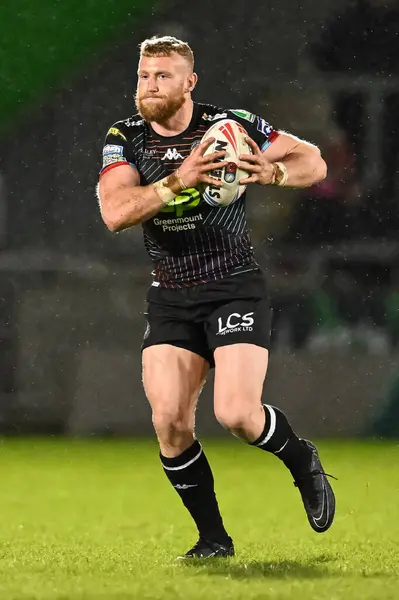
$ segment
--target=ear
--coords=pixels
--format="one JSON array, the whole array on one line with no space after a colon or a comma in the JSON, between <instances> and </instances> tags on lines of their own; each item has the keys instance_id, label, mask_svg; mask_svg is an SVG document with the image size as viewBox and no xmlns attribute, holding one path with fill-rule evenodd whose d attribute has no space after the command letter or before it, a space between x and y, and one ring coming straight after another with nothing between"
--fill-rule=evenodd
<instances>
[{"instance_id":1,"label":"ear","mask_svg":"<svg viewBox=\"0 0 399 600\"><path fill-rule=\"evenodd\" d=\"M192 92L196 85L198 80L198 77L196 73L192 73L188 78L187 83L187 87L185 90L185 92Z\"/></svg>"}]
</instances>

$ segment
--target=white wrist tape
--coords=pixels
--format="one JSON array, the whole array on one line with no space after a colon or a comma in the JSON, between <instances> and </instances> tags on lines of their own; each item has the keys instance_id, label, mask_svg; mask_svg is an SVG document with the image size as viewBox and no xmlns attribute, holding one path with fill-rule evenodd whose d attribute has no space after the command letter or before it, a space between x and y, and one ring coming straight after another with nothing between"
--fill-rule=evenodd
<instances>
[{"instance_id":1,"label":"white wrist tape","mask_svg":"<svg viewBox=\"0 0 399 600\"><path fill-rule=\"evenodd\" d=\"M284 163L280 162L276 162L275 164L277 165L279 169L283 174L282 179L278 181L275 183L279 186L285 186L287 182L288 178L288 172L286 167Z\"/></svg>"},{"instance_id":2,"label":"white wrist tape","mask_svg":"<svg viewBox=\"0 0 399 600\"><path fill-rule=\"evenodd\" d=\"M154 183L153 186L156 192L163 204L168 205L177 195L168 187L167 176L159 181Z\"/></svg>"}]
</instances>

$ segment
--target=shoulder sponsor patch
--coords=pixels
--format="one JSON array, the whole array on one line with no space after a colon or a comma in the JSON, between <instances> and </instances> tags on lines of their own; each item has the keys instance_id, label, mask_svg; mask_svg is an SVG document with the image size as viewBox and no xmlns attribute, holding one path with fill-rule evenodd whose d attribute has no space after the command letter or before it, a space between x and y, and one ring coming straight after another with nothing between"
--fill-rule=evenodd
<instances>
[{"instance_id":1,"label":"shoulder sponsor patch","mask_svg":"<svg viewBox=\"0 0 399 600\"><path fill-rule=\"evenodd\" d=\"M262 133L267 137L273 132L273 127L261 117L257 117L257 130Z\"/></svg>"},{"instance_id":2,"label":"shoulder sponsor patch","mask_svg":"<svg viewBox=\"0 0 399 600\"><path fill-rule=\"evenodd\" d=\"M119 154L113 153L105 155L104 154L103 161L103 168L111 164L117 163L119 162L123 163L127 163L127 161L124 157Z\"/></svg>"},{"instance_id":3,"label":"shoulder sponsor patch","mask_svg":"<svg viewBox=\"0 0 399 600\"><path fill-rule=\"evenodd\" d=\"M111 127L108 132L107 135L110 135L119 136L126 141L127 141L127 139L125 135L117 128L115 127Z\"/></svg>"},{"instance_id":4,"label":"shoulder sponsor patch","mask_svg":"<svg viewBox=\"0 0 399 600\"><path fill-rule=\"evenodd\" d=\"M103 149L103 156L105 156L109 154L118 154L123 155L123 150L124 152L123 146L108 144Z\"/></svg>"},{"instance_id":5,"label":"shoulder sponsor patch","mask_svg":"<svg viewBox=\"0 0 399 600\"><path fill-rule=\"evenodd\" d=\"M251 123L254 123L256 116L256 115L248 111L240 109L233 109L235 110L230 110L231 113L238 117L248 121Z\"/></svg>"}]
</instances>

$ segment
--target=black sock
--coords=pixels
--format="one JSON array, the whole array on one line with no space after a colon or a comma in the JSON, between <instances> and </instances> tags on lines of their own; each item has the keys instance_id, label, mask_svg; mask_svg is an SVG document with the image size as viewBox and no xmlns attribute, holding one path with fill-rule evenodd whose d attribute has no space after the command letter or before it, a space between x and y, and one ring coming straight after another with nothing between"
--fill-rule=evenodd
<instances>
[{"instance_id":1,"label":"black sock","mask_svg":"<svg viewBox=\"0 0 399 600\"><path fill-rule=\"evenodd\" d=\"M230 539L224 527L214 490L214 481L211 469L200 443L196 440L193 444L180 455L174 458L168 458L160 454L161 461L165 472L169 480L180 496L185 506L189 511L197 526L200 536L206 539L222 543Z\"/></svg>"},{"instance_id":2,"label":"black sock","mask_svg":"<svg viewBox=\"0 0 399 600\"><path fill-rule=\"evenodd\" d=\"M260 437L250 444L264 450L273 453L284 463L294 476L302 470L304 465L309 461L309 451L294 432L285 415L280 409L269 405L263 405L266 417L264 429Z\"/></svg>"}]
</instances>

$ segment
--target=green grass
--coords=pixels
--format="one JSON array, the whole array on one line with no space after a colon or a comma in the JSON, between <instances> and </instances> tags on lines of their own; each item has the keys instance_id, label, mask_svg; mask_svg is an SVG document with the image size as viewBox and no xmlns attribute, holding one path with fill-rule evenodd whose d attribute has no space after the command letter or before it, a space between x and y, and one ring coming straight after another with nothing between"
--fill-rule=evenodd
<instances>
[{"instance_id":1,"label":"green grass","mask_svg":"<svg viewBox=\"0 0 399 600\"><path fill-rule=\"evenodd\" d=\"M180 563L173 558L188 548L195 540L195 531L177 495L170 487L158 463L157 446L149 441L84 441L21 439L0 440L0 600L138 600L179 599L183 600L246 599L390 600L399 598L399 445L392 443L375 444L340 442L321 442L319 448L327 470L340 478L334 485L337 496L337 516L333 529L320 536L310 529L296 490L286 470L277 459L234 440L230 442L205 442L204 446L214 470L218 495L227 527L235 540L237 555L234 559L193 564Z\"/></svg>"}]
</instances>

